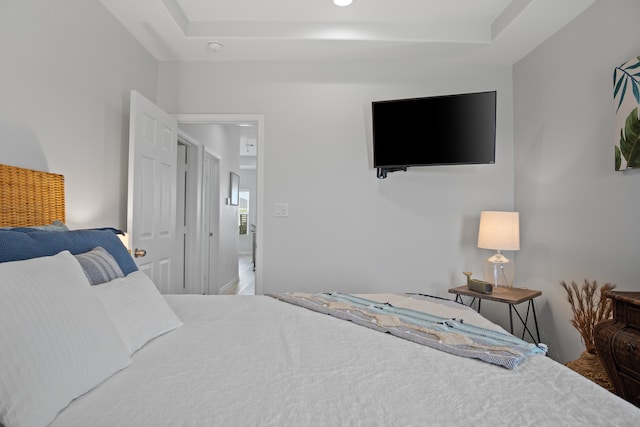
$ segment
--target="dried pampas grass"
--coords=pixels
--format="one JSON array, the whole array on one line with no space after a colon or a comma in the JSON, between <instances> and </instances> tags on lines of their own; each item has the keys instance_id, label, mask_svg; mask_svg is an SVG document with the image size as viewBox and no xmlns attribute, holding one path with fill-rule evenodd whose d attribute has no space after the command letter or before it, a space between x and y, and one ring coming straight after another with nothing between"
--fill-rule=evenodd
<instances>
[{"instance_id":1,"label":"dried pampas grass","mask_svg":"<svg viewBox=\"0 0 640 427\"><path fill-rule=\"evenodd\" d=\"M617 286L607 283L599 287L596 281L589 282L586 278L582 286L578 286L573 280L570 286L563 281L559 282L567 292L568 297L574 316L570 323L578 330L585 344L587 352L592 354L596 353L593 331L596 324L602 320L610 318L612 313L612 305L611 300L607 298L607 293Z\"/></svg>"}]
</instances>

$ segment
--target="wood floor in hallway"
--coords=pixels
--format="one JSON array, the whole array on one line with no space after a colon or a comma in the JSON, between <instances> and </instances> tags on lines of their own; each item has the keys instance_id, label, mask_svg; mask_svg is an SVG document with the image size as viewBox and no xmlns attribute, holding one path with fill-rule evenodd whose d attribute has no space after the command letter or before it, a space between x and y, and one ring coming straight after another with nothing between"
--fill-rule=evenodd
<instances>
[{"instance_id":1,"label":"wood floor in hallway","mask_svg":"<svg viewBox=\"0 0 640 427\"><path fill-rule=\"evenodd\" d=\"M237 287L238 291L237 291L236 295L255 295L255 276L254 267L251 254L240 254L239 257L239 282Z\"/></svg>"}]
</instances>

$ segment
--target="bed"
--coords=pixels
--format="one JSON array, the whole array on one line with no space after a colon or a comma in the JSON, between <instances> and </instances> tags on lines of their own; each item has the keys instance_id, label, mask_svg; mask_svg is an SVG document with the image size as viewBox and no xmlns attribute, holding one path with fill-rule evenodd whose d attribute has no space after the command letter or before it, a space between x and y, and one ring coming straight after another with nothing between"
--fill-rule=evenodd
<instances>
[{"instance_id":1,"label":"bed","mask_svg":"<svg viewBox=\"0 0 640 427\"><path fill-rule=\"evenodd\" d=\"M638 425L639 409L546 356L544 348L521 342L468 307L440 298L403 294L365 294L352 296L338 293L243 296L160 295L150 279L137 269L111 229L65 230L63 212L52 217L7 225L15 228L0 230L0 423L6 427L35 426L381 426L534 425L539 426ZM484 354L517 354L517 363L502 366L491 357L454 353L471 338L456 331L453 335L433 333L434 327L449 331L453 322L463 329L518 347L482 349ZM2 189L8 185L1 170Z\"/></svg>"}]
</instances>

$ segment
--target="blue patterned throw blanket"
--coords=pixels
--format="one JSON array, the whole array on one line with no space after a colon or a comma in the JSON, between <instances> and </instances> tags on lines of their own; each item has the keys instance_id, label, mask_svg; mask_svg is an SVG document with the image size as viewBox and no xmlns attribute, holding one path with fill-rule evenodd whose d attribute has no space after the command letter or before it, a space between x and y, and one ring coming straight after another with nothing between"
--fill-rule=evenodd
<instances>
[{"instance_id":1,"label":"blue patterned throw blanket","mask_svg":"<svg viewBox=\"0 0 640 427\"><path fill-rule=\"evenodd\" d=\"M335 293L314 294L298 293L284 293L270 296L283 301L342 319L443 351L460 356L478 359L510 369L514 369L529 356L537 354L545 354L547 350L544 344L531 344L512 335L483 328L464 323L461 319L445 318L406 308L395 307L387 303L382 303L351 295Z\"/></svg>"}]
</instances>

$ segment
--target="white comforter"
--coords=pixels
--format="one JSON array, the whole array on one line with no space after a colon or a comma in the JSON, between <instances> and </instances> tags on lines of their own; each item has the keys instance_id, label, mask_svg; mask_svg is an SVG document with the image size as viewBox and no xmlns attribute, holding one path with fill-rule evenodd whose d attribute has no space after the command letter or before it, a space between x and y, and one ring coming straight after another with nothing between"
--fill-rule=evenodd
<instances>
[{"instance_id":1,"label":"white comforter","mask_svg":"<svg viewBox=\"0 0 640 427\"><path fill-rule=\"evenodd\" d=\"M545 356L533 356L514 370L448 354L344 321L262 296L200 296L183 295L165 297L185 325L149 343L135 354L131 365L75 401L57 416L53 427L90 426L455 426L463 425L488 426L508 425L517 426L636 426L640 419L640 410ZM468 322L488 326L474 311L457 305L453 317L462 317Z\"/></svg>"}]
</instances>

